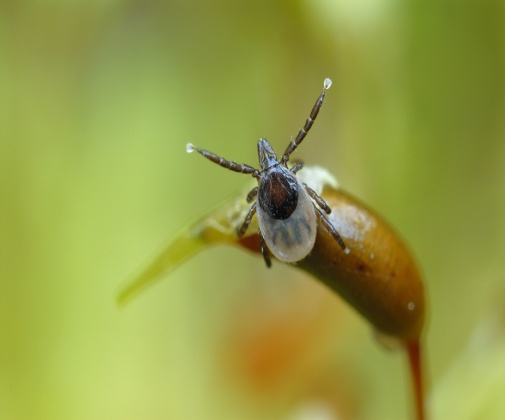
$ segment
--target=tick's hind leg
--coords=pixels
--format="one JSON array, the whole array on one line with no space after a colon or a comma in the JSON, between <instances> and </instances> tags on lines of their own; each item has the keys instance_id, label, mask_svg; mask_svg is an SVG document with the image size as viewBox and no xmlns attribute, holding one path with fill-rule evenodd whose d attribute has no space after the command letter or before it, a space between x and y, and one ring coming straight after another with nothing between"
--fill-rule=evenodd
<instances>
[{"instance_id":1,"label":"tick's hind leg","mask_svg":"<svg viewBox=\"0 0 505 420\"><path fill-rule=\"evenodd\" d=\"M314 205L315 210L316 212L316 216L325 228L333 237L337 242L343 251L346 248L343 240L337 231L332 224L328 220L325 216L321 210Z\"/></svg>"},{"instance_id":2,"label":"tick's hind leg","mask_svg":"<svg viewBox=\"0 0 505 420\"><path fill-rule=\"evenodd\" d=\"M242 237L245 233L252 219L252 218L256 212L256 201L251 207L241 227L237 231L237 236Z\"/></svg>"},{"instance_id":3,"label":"tick's hind leg","mask_svg":"<svg viewBox=\"0 0 505 420\"><path fill-rule=\"evenodd\" d=\"M267 267L268 268L272 267L271 266L271 263L270 252L267 247L261 231L257 232L259 233L260 245L262 254Z\"/></svg>"}]
</instances>

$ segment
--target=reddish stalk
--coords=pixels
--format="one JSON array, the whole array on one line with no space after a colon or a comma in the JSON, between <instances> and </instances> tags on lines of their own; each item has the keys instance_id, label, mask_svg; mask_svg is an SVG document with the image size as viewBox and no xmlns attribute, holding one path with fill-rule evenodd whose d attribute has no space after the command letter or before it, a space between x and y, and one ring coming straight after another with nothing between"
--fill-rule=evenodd
<instances>
[{"instance_id":1,"label":"reddish stalk","mask_svg":"<svg viewBox=\"0 0 505 420\"><path fill-rule=\"evenodd\" d=\"M414 401L417 420L426 420L424 383L423 376L423 371L421 349L420 340L419 339L405 343L408 356L409 366L413 388L414 396Z\"/></svg>"}]
</instances>

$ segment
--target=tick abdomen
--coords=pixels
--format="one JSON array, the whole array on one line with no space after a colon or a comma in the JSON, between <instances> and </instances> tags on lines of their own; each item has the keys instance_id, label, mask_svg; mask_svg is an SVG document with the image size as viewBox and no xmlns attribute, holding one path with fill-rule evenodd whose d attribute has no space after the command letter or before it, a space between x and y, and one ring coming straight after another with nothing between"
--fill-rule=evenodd
<instances>
[{"instance_id":1,"label":"tick abdomen","mask_svg":"<svg viewBox=\"0 0 505 420\"><path fill-rule=\"evenodd\" d=\"M316 217L314 211L313 203L302 185L295 178L297 194L297 202L294 209L289 217L284 219L274 218L259 205L257 211L259 226L265 241L271 253L279 260L290 263L298 261L304 258L309 254L313 247L315 242L317 227Z\"/></svg>"}]
</instances>

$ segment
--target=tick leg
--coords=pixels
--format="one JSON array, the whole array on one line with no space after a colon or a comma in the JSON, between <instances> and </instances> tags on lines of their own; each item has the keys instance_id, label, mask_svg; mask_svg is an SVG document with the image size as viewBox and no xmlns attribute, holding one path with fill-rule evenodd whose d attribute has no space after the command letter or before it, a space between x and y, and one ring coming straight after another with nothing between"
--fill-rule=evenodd
<instances>
[{"instance_id":1,"label":"tick leg","mask_svg":"<svg viewBox=\"0 0 505 420\"><path fill-rule=\"evenodd\" d=\"M246 200L249 204L257 195L258 193L258 187L254 187L248 194L246 198Z\"/></svg>"},{"instance_id":2,"label":"tick leg","mask_svg":"<svg viewBox=\"0 0 505 420\"><path fill-rule=\"evenodd\" d=\"M259 231L260 244L263 257L266 264L267 268L271 268L271 262L270 253L267 247L261 231Z\"/></svg>"},{"instance_id":3,"label":"tick leg","mask_svg":"<svg viewBox=\"0 0 505 420\"><path fill-rule=\"evenodd\" d=\"M318 219L326 229L333 237L338 243L342 250L346 248L343 240L332 224L330 223L320 209L315 206L314 207L316 211L316 215Z\"/></svg>"},{"instance_id":4,"label":"tick leg","mask_svg":"<svg viewBox=\"0 0 505 420\"><path fill-rule=\"evenodd\" d=\"M297 161L290 169L291 172L295 174L304 167L304 163L300 161Z\"/></svg>"},{"instance_id":5,"label":"tick leg","mask_svg":"<svg viewBox=\"0 0 505 420\"><path fill-rule=\"evenodd\" d=\"M289 159L289 157L303 140L309 131L313 124L322 105L325 95L326 91L331 85L331 79L325 79L324 84L324 88L322 92L316 102L311 112L309 117L306 121L304 126L300 130L297 135L296 138L291 141L283 155L281 159L281 163L285 164Z\"/></svg>"},{"instance_id":6,"label":"tick leg","mask_svg":"<svg viewBox=\"0 0 505 420\"><path fill-rule=\"evenodd\" d=\"M245 233L250 223L252 218L256 212L256 203L254 203L251 207L242 225L238 231L237 232L238 237L242 237Z\"/></svg>"},{"instance_id":7,"label":"tick leg","mask_svg":"<svg viewBox=\"0 0 505 420\"><path fill-rule=\"evenodd\" d=\"M189 143L187 145L187 149L188 153L189 153L195 150L203 156L209 160L229 170L241 173L247 174L251 174L253 177L258 178L260 174L260 171L248 165L244 164L239 164L233 161L229 161L206 150L197 147Z\"/></svg>"},{"instance_id":8,"label":"tick leg","mask_svg":"<svg viewBox=\"0 0 505 420\"><path fill-rule=\"evenodd\" d=\"M306 190L309 195L327 215L331 213L331 209L323 199L312 189L307 185L304 182L303 186L307 189Z\"/></svg>"}]
</instances>

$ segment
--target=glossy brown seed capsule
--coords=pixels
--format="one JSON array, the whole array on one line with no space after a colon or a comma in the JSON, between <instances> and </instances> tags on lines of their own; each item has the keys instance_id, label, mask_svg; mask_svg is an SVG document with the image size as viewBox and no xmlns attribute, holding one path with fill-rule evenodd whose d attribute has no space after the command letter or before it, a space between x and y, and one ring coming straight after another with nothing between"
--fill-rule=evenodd
<instances>
[{"instance_id":1,"label":"glossy brown seed capsule","mask_svg":"<svg viewBox=\"0 0 505 420\"><path fill-rule=\"evenodd\" d=\"M343 251L327 230L318 226L314 247L307 257L292 266L300 268L311 274L345 299L379 332L406 341L417 340L421 334L425 311L423 283L415 262L408 249L392 228L378 215L362 203L337 187L333 177L325 169L305 167L303 181L311 184L332 209L328 217L345 241L347 251ZM240 238L235 233L250 205L240 195L224 203L187 228L131 283L119 295L120 302L124 302L142 289L198 251L213 244L223 243L243 247L261 255L260 243L254 219L247 234Z\"/></svg>"}]
</instances>

